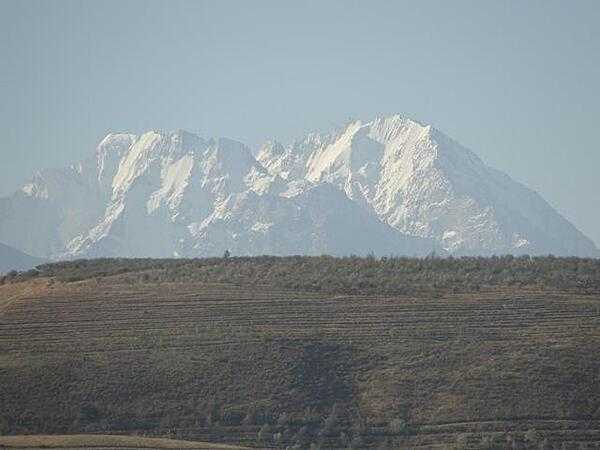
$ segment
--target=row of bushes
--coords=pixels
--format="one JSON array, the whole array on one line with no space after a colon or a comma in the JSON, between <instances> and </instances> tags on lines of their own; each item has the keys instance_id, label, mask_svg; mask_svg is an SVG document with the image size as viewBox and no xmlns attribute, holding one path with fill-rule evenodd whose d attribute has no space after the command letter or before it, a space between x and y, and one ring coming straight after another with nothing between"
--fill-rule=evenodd
<instances>
[{"instance_id":1,"label":"row of bushes","mask_svg":"<svg viewBox=\"0 0 600 450\"><path fill-rule=\"evenodd\" d=\"M549 288L574 289L595 292L600 291L600 259L593 259L521 256L444 258L364 257L306 257L300 256L282 257L262 256L195 259L99 259L70 261L43 265L29 272L8 274L3 281L21 281L39 276L52 277L69 282L94 278L98 279L118 275L126 275L131 282L224 282L244 285L257 283L281 288L337 292L398 293L439 290L465 292L490 287L515 286L532 286Z\"/></svg>"}]
</instances>

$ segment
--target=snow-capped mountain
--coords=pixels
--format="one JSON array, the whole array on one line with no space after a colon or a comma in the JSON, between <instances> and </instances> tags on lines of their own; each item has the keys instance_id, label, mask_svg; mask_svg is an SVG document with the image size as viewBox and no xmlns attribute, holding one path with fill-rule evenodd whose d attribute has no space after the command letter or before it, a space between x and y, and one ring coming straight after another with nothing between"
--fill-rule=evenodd
<instances>
[{"instance_id":1,"label":"snow-capped mountain","mask_svg":"<svg viewBox=\"0 0 600 450\"><path fill-rule=\"evenodd\" d=\"M364 254L369 253L423 255L435 248L434 243L426 239L402 235L361 208L331 185L290 182L268 172L243 144L228 139L206 140L188 132L162 133L151 131L142 135L112 134L103 139L92 158L66 169L40 172L18 192L0 202L0 236L9 243L37 255L54 258L113 256L194 256L221 255L227 248L235 255L271 254Z\"/></svg>"},{"instance_id":2,"label":"snow-capped mountain","mask_svg":"<svg viewBox=\"0 0 600 450\"><path fill-rule=\"evenodd\" d=\"M90 158L66 169L40 171L14 195L0 200L0 240L33 255L50 258L110 256L198 256L221 255L227 248L235 255L272 254L337 254L424 255L432 252L458 254L516 254L599 255L595 245L549 206L539 195L484 164L476 155L434 129L396 115L364 123L357 121L330 135L313 134L288 146L268 141L255 158L245 145L228 139L208 140L184 131L169 133L151 131L141 135L111 134L104 138Z\"/></svg>"},{"instance_id":3,"label":"snow-capped mountain","mask_svg":"<svg viewBox=\"0 0 600 450\"><path fill-rule=\"evenodd\" d=\"M536 193L502 173L486 165L473 153L434 128L397 115L368 122L355 121L336 134L327 136L309 135L306 139L285 147L278 143L267 143L258 154L258 160L272 173L287 178L302 178L314 183L333 183L352 200L395 229L405 234L433 239L449 253L462 255L519 254L544 254L594 256L600 254L594 244L551 207Z\"/></svg>"}]
</instances>

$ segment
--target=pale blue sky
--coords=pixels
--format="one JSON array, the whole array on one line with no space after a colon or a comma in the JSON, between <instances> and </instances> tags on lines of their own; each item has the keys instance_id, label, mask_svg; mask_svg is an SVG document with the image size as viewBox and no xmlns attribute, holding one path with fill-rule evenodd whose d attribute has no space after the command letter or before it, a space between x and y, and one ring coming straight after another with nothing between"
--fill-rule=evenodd
<instances>
[{"instance_id":1,"label":"pale blue sky","mask_svg":"<svg viewBox=\"0 0 600 450\"><path fill-rule=\"evenodd\" d=\"M350 119L397 112L430 123L478 153L487 162L533 188L600 245L600 1L357 1L78 1L60 0L52 1L0 0L0 195L11 192L37 168L63 166L87 156L106 132L185 128L209 136L230 136L255 147L267 137L287 141L313 130L322 130Z\"/></svg>"}]
</instances>

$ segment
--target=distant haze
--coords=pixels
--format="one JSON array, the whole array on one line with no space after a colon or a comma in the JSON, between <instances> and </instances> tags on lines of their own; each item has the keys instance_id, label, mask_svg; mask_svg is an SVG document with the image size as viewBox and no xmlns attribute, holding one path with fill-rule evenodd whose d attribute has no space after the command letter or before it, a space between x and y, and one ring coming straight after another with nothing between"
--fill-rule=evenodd
<instances>
[{"instance_id":1,"label":"distant haze","mask_svg":"<svg viewBox=\"0 0 600 450\"><path fill-rule=\"evenodd\" d=\"M36 1L4 0L0 3L0 120L2 135L0 150L0 196L12 192L40 167L61 167L89 155L108 131L140 132L149 129L187 129L208 137L226 135L256 148L269 137L288 142L309 132L347 122L351 118L366 118L398 112L434 125L477 153L486 161L537 191L586 234L600 244L600 149L597 132L600 115L600 35L600 3L595 1L465 2L441 2L259 1L255 2L147 1Z\"/></svg>"}]
</instances>

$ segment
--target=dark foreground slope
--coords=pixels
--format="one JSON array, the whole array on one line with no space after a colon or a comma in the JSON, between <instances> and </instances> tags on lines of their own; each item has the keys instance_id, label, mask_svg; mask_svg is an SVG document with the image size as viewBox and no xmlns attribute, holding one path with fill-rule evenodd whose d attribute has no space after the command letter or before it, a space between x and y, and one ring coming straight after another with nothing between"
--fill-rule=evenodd
<instances>
[{"instance_id":1,"label":"dark foreground slope","mask_svg":"<svg viewBox=\"0 0 600 450\"><path fill-rule=\"evenodd\" d=\"M447 260L297 258L185 260L120 260L83 261L44 266L38 271L3 280L0 289L0 432L5 433L138 433L278 448L289 446L331 448L596 448L600 440L600 262L595 260L544 258L507 258Z\"/></svg>"}]
</instances>

